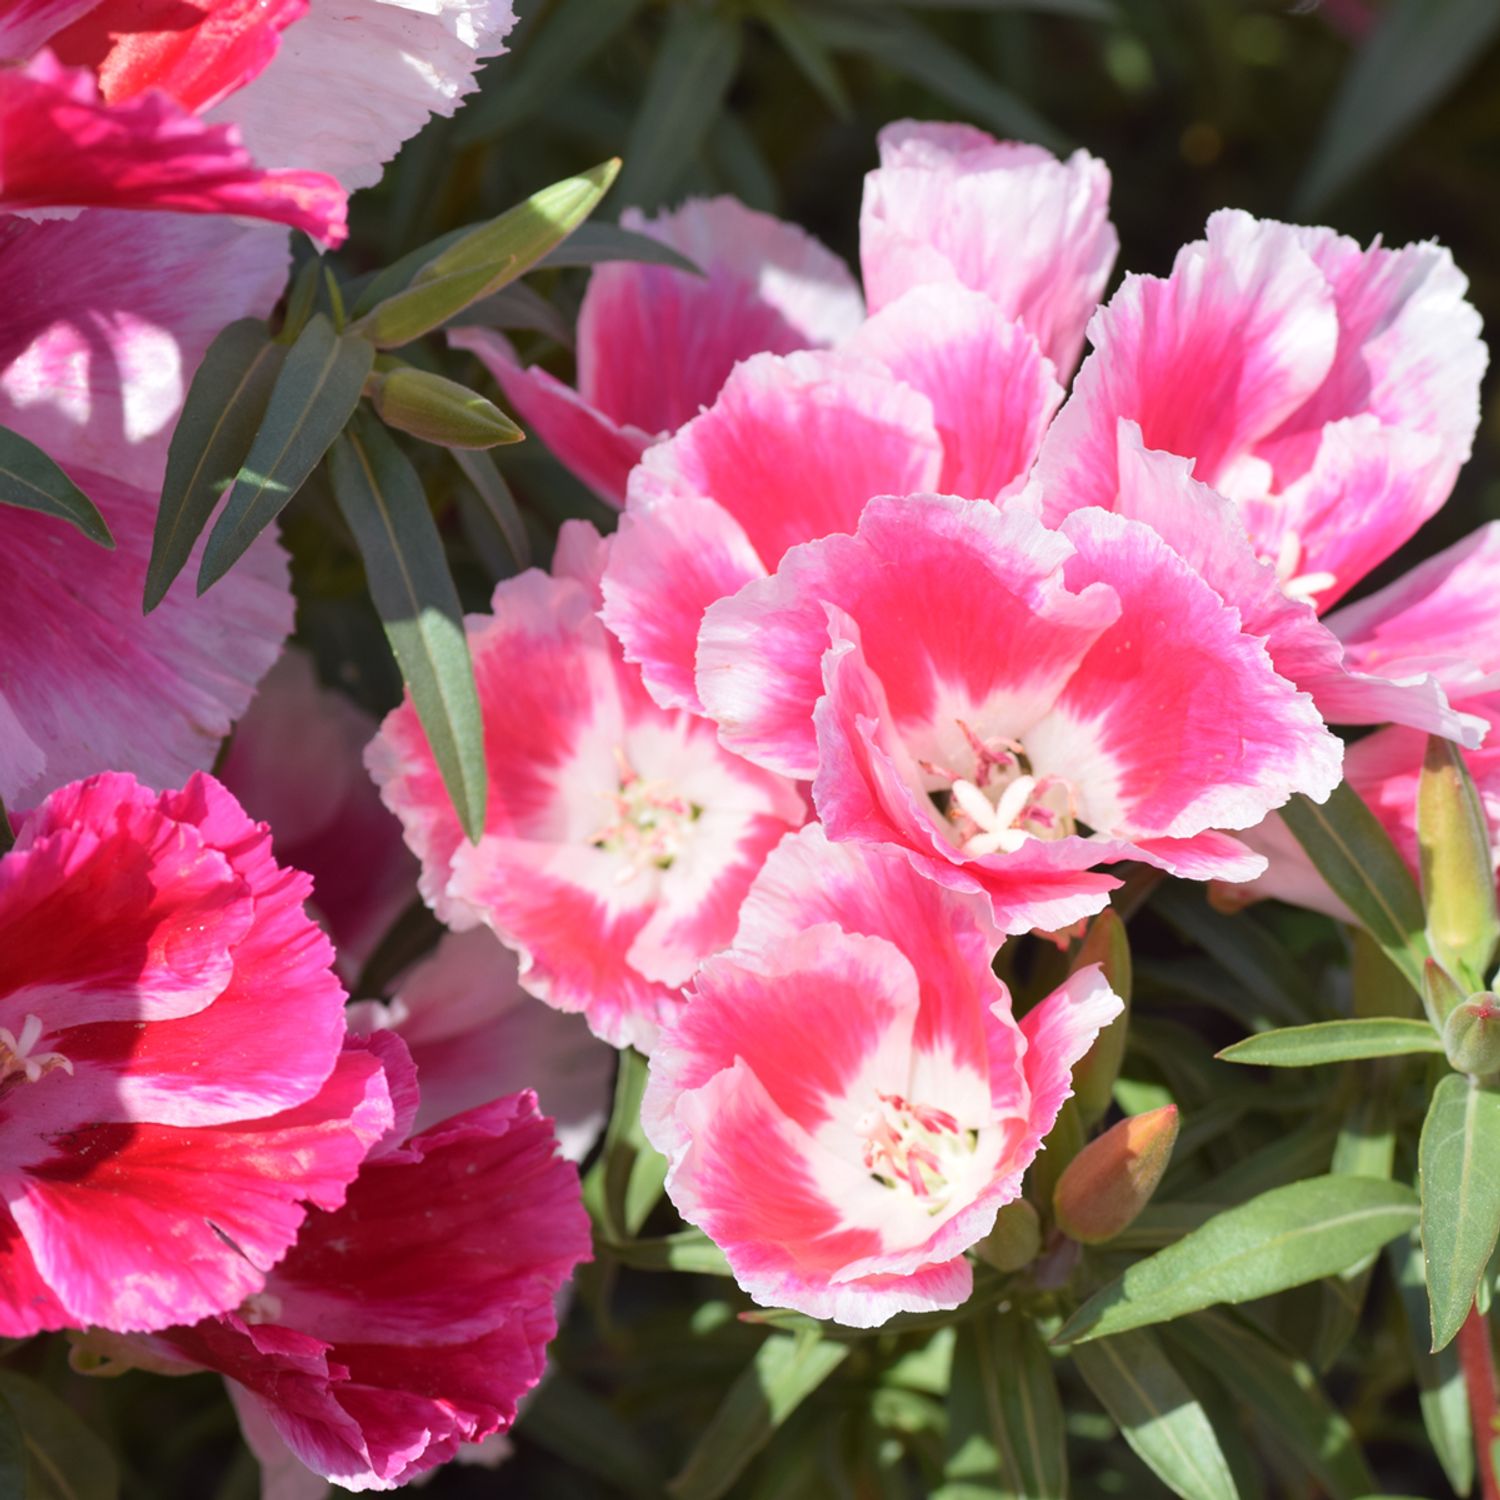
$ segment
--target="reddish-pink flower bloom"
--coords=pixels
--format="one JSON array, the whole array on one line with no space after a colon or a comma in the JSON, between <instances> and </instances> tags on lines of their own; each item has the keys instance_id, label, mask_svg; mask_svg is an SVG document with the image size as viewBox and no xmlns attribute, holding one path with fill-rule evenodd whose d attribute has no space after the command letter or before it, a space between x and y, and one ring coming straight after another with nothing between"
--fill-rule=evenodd
<instances>
[{"instance_id":1,"label":"reddish-pink flower bloom","mask_svg":"<svg viewBox=\"0 0 1500 1500\"><path fill-rule=\"evenodd\" d=\"M590 1259L590 1232L575 1168L558 1156L550 1121L539 1114L534 1093L523 1092L477 1107L370 1157L338 1211L311 1215L288 1256L240 1310L141 1341L153 1357L225 1374L251 1446L273 1464L284 1445L313 1472L353 1490L395 1489L514 1422L518 1400L542 1378L546 1345L556 1332L555 1296L579 1262ZM382 1047L388 1066L399 1073L400 1060Z\"/></svg>"},{"instance_id":2,"label":"reddish-pink flower bloom","mask_svg":"<svg viewBox=\"0 0 1500 1500\"><path fill-rule=\"evenodd\" d=\"M1027 496L999 505L928 496L872 500L852 537L836 535L789 551L775 575L752 583L707 611L698 652L698 689L727 746L787 776L814 778L814 803L830 837L892 843L945 885L986 892L1005 931L1060 927L1098 909L1116 882L1093 867L1138 858L1188 877L1247 878L1260 862L1222 829L1251 827L1296 790L1321 800L1339 780L1340 748L1307 699L1275 671L1264 644L1191 565L1148 526L1098 510L1074 512L1056 532L1042 526Z\"/></svg>"},{"instance_id":3,"label":"reddish-pink flower bloom","mask_svg":"<svg viewBox=\"0 0 1500 1500\"><path fill-rule=\"evenodd\" d=\"M864 313L858 286L842 261L796 226L747 208L733 198L693 199L651 220L627 209L621 224L679 251L703 269L701 277L655 264L611 263L594 270L579 312L576 391L538 367L521 368L503 337L483 329L458 330L451 340L482 357L521 416L567 467L612 505L624 504L628 473L649 445L671 434L713 402L736 363L760 352L783 353L835 344L856 330Z\"/></svg>"},{"instance_id":4,"label":"reddish-pink flower bloom","mask_svg":"<svg viewBox=\"0 0 1500 1500\"><path fill-rule=\"evenodd\" d=\"M724 751L707 720L656 708L598 619L597 579L606 548L584 523L569 523L560 541L554 578L533 569L496 587L490 616L469 617L468 628L484 722L489 788L485 833L476 845L465 840L410 700L388 716L366 762L422 863L421 892L443 921L461 930L484 922L521 955L521 983L558 1009L584 1012L592 1029L607 1041L650 1049L659 1021L680 1004L679 990L702 958L729 940L743 895L771 846L806 814L794 785Z\"/></svg>"},{"instance_id":5,"label":"reddish-pink flower bloom","mask_svg":"<svg viewBox=\"0 0 1500 1500\"><path fill-rule=\"evenodd\" d=\"M957 1307L968 1297L973 1277L962 1252L989 1231L999 1208L1019 1195L1022 1177L1070 1092L1070 1070L1122 1005L1093 968L1080 972L1017 1022L990 964L1001 942L981 901L925 879L899 853L870 844L830 844L816 826L783 840L747 897L734 948L708 961L693 980L691 1002L664 1032L653 1060L642 1117L649 1139L671 1162L667 1188L679 1211L721 1245L741 1286L758 1302L868 1328L900 1312Z\"/></svg>"},{"instance_id":6,"label":"reddish-pink flower bloom","mask_svg":"<svg viewBox=\"0 0 1500 1500\"><path fill-rule=\"evenodd\" d=\"M117 542L108 552L57 519L11 507L0 508L4 587L0 592L0 799L21 807L69 780L106 769L128 771L159 787L178 785L192 771L210 766L221 740L280 651L294 614L284 555L269 531L210 595L195 600L190 578L181 578L158 609L143 617L141 604L167 444L188 383L211 338L231 319L268 310L285 280L286 248L281 236L219 220L89 211L70 221L41 223L0 218L0 422L50 451L98 506Z\"/></svg>"},{"instance_id":7,"label":"reddish-pink flower bloom","mask_svg":"<svg viewBox=\"0 0 1500 1500\"><path fill-rule=\"evenodd\" d=\"M1468 452L1478 419L1478 386L1486 361L1477 315L1464 296L1467 284L1444 249L1433 244L1367 251L1328 230L1297 228L1226 210L1210 218L1206 240L1183 248L1168 279L1133 275L1089 326L1094 348L1047 437L1038 466L1050 522L1081 506L1114 508L1121 486L1122 423L1133 423L1144 446L1193 460L1193 476L1235 502L1256 555L1273 566L1288 596L1326 609L1407 539L1443 503ZM1322 681L1297 679L1338 717L1374 721L1400 713L1408 723L1454 733L1454 726L1430 684L1413 684L1404 696L1385 682L1350 681L1335 665Z\"/></svg>"},{"instance_id":8,"label":"reddish-pink flower bloom","mask_svg":"<svg viewBox=\"0 0 1500 1500\"><path fill-rule=\"evenodd\" d=\"M400 824L388 813L363 768L362 754L379 725L344 694L322 687L310 657L289 647L263 682L237 729L219 774L250 815L270 824L278 857L313 877L312 905L335 941L339 971L351 986L390 926L412 900L417 868L403 841Z\"/></svg>"},{"instance_id":9,"label":"reddish-pink flower bloom","mask_svg":"<svg viewBox=\"0 0 1500 1500\"><path fill-rule=\"evenodd\" d=\"M21 823L15 848L0 860L0 1155L5 1209L0 1214L0 1334L22 1336L47 1328L89 1325L120 1331L154 1329L219 1313L258 1291L303 1224L306 1202L336 1209L368 1148L393 1122L383 1070L369 1053L343 1053L343 991L328 969L332 950L301 909L309 882L273 862L268 837L215 781L198 775L181 791L153 795L127 776L105 775L60 789Z\"/></svg>"},{"instance_id":10,"label":"reddish-pink flower bloom","mask_svg":"<svg viewBox=\"0 0 1500 1500\"><path fill-rule=\"evenodd\" d=\"M1081 351L1085 327L1104 289L1118 249L1118 239L1108 219L1109 173L1103 163L1079 150L1063 163L1040 147L996 140L972 126L901 121L885 127L879 134L880 167L867 176L860 225L862 270L870 309L877 312L917 285L955 282L986 295L1006 318L1021 322L1060 373L1071 373Z\"/></svg>"}]
</instances>

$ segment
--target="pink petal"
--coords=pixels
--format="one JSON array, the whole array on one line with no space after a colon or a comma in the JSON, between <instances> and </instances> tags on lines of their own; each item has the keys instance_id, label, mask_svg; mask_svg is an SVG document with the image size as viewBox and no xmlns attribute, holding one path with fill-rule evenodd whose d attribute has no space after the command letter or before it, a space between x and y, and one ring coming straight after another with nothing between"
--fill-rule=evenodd
<instances>
[{"instance_id":1,"label":"pink petal","mask_svg":"<svg viewBox=\"0 0 1500 1500\"><path fill-rule=\"evenodd\" d=\"M1122 1002L1109 987L1098 968L1092 966L1079 971L1022 1018L1019 1024L1026 1043L1023 1061L1030 1098L1028 1125L1033 1151L1049 1133L1065 1100L1071 1096L1071 1069L1087 1054L1099 1032L1122 1012Z\"/></svg>"},{"instance_id":2,"label":"pink petal","mask_svg":"<svg viewBox=\"0 0 1500 1500\"><path fill-rule=\"evenodd\" d=\"M1110 178L1104 164L1080 151L1061 163L1041 148L998 141L971 127L901 121L883 128L879 136L881 167L867 177L861 217L861 258L871 310L879 310L915 285L954 280L989 297L1006 317L1022 322L1060 372L1069 373L1077 362L1087 321L1107 281L1119 242L1107 215Z\"/></svg>"}]
</instances>

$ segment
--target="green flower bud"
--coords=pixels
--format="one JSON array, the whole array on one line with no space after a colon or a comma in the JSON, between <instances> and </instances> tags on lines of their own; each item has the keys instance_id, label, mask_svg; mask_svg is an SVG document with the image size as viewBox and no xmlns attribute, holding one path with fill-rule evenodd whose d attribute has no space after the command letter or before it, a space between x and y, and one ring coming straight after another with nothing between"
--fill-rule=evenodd
<instances>
[{"instance_id":1,"label":"green flower bud","mask_svg":"<svg viewBox=\"0 0 1500 1500\"><path fill-rule=\"evenodd\" d=\"M1462 1002L1449 1015L1443 1029L1443 1044L1450 1064L1457 1071L1482 1077L1500 1072L1500 998L1488 993L1479 993Z\"/></svg>"},{"instance_id":2,"label":"green flower bud","mask_svg":"<svg viewBox=\"0 0 1500 1500\"><path fill-rule=\"evenodd\" d=\"M372 375L365 388L379 417L386 425L428 442L454 448L479 449L522 440L525 433L490 401L457 382L406 365Z\"/></svg>"},{"instance_id":3,"label":"green flower bud","mask_svg":"<svg viewBox=\"0 0 1500 1500\"><path fill-rule=\"evenodd\" d=\"M1418 792L1418 829L1421 873L1426 906L1428 937L1439 960L1469 988L1484 985L1500 932L1496 901L1496 878L1487 822L1471 777L1458 747L1448 740L1429 736Z\"/></svg>"},{"instance_id":4,"label":"green flower bud","mask_svg":"<svg viewBox=\"0 0 1500 1500\"><path fill-rule=\"evenodd\" d=\"M988 1264L1003 1272L1014 1272L1030 1264L1040 1252L1042 1240L1039 1216L1032 1205L1024 1199L1018 1199L1000 1209L992 1232L974 1246L975 1252Z\"/></svg>"},{"instance_id":5,"label":"green flower bud","mask_svg":"<svg viewBox=\"0 0 1500 1500\"><path fill-rule=\"evenodd\" d=\"M1063 1171L1052 1198L1057 1225L1068 1237L1085 1244L1104 1244L1127 1228L1151 1199L1167 1167L1179 1131L1178 1113L1173 1104L1125 1119L1086 1146Z\"/></svg>"}]
</instances>

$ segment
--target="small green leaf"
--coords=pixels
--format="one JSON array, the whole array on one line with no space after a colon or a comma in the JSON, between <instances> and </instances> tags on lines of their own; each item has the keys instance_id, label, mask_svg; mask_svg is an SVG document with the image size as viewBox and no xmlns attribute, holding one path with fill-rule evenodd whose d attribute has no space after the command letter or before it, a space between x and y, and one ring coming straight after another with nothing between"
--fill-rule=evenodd
<instances>
[{"instance_id":1,"label":"small green leaf","mask_svg":"<svg viewBox=\"0 0 1500 1500\"><path fill-rule=\"evenodd\" d=\"M119 1478L116 1462L108 1447L70 1408L37 1382L9 1371L0 1371L0 1396L20 1429L26 1450L26 1482L22 1490L0 1489L0 1495L28 1500L115 1500L119 1493Z\"/></svg>"},{"instance_id":2,"label":"small green leaf","mask_svg":"<svg viewBox=\"0 0 1500 1500\"><path fill-rule=\"evenodd\" d=\"M1217 1304L1247 1301L1340 1272L1412 1226L1418 1211L1415 1195L1402 1184L1361 1177L1331 1175L1311 1178L1276 1188L1219 1215L1174 1244L1131 1266L1121 1277L1094 1295L1069 1320L1053 1342L1077 1343L1168 1320Z\"/></svg>"},{"instance_id":3,"label":"small green leaf","mask_svg":"<svg viewBox=\"0 0 1500 1500\"><path fill-rule=\"evenodd\" d=\"M523 281L515 281L466 308L449 320L450 329L477 326L495 329L522 330L540 333L567 349L574 346L574 330L553 304Z\"/></svg>"},{"instance_id":4,"label":"small green leaf","mask_svg":"<svg viewBox=\"0 0 1500 1500\"><path fill-rule=\"evenodd\" d=\"M1330 887L1420 994L1422 987L1422 967L1430 955L1424 933L1425 918L1420 895L1402 858L1372 812L1348 783L1341 783L1323 805L1296 793L1281 811L1282 818Z\"/></svg>"},{"instance_id":5,"label":"small green leaf","mask_svg":"<svg viewBox=\"0 0 1500 1500\"><path fill-rule=\"evenodd\" d=\"M1031 1322L1017 1312L1001 1317L978 1317L959 1325L949 1389L947 1457L944 1467L944 1485L932 1500L958 1500L959 1494L975 1492L1024 1500L1064 1500L1068 1492L1064 1420L1051 1358Z\"/></svg>"},{"instance_id":6,"label":"small green leaf","mask_svg":"<svg viewBox=\"0 0 1500 1500\"><path fill-rule=\"evenodd\" d=\"M359 338L338 335L326 315L316 313L288 352L272 386L263 418L223 510L210 533L198 575L199 594L221 578L289 502L325 454L354 411L374 360L374 348Z\"/></svg>"},{"instance_id":7,"label":"small green leaf","mask_svg":"<svg viewBox=\"0 0 1500 1500\"><path fill-rule=\"evenodd\" d=\"M148 613L160 603L183 566L217 505L247 459L287 352L285 345L271 340L261 319L247 318L228 325L212 342L192 382L171 440L145 586L144 607Z\"/></svg>"},{"instance_id":8,"label":"small green leaf","mask_svg":"<svg viewBox=\"0 0 1500 1500\"><path fill-rule=\"evenodd\" d=\"M483 832L487 785L483 726L460 605L419 477L395 442L369 413L361 412L333 445L330 476L337 503L360 549L372 598L460 822L472 841Z\"/></svg>"},{"instance_id":9,"label":"small green leaf","mask_svg":"<svg viewBox=\"0 0 1500 1500\"><path fill-rule=\"evenodd\" d=\"M1119 1427L1129 1446L1165 1485L1184 1500L1239 1500L1231 1470L1207 1415L1154 1336L1138 1330L1099 1340L1076 1349L1072 1354L1081 1375Z\"/></svg>"},{"instance_id":10,"label":"small green leaf","mask_svg":"<svg viewBox=\"0 0 1500 1500\"><path fill-rule=\"evenodd\" d=\"M661 265L702 277L706 273L692 260L676 249L648 235L628 230L609 223L591 222L579 226L568 238L537 263L537 269L590 267L601 263L626 262Z\"/></svg>"},{"instance_id":11,"label":"small green leaf","mask_svg":"<svg viewBox=\"0 0 1500 1500\"><path fill-rule=\"evenodd\" d=\"M850 1345L823 1340L816 1330L805 1330L792 1336L772 1335L765 1340L744 1372L738 1377L667 1491L677 1500L719 1500L797 1407L848 1357Z\"/></svg>"},{"instance_id":12,"label":"small green leaf","mask_svg":"<svg viewBox=\"0 0 1500 1500\"><path fill-rule=\"evenodd\" d=\"M41 449L11 430L0 427L0 504L34 511L68 522L90 540L109 549L115 548L114 539L98 510L57 464Z\"/></svg>"},{"instance_id":13,"label":"small green leaf","mask_svg":"<svg viewBox=\"0 0 1500 1500\"><path fill-rule=\"evenodd\" d=\"M1391 1018L1331 1021L1264 1032L1234 1044L1215 1054L1221 1061L1281 1068L1298 1068L1363 1059L1443 1052L1442 1040L1426 1021Z\"/></svg>"},{"instance_id":14,"label":"small green leaf","mask_svg":"<svg viewBox=\"0 0 1500 1500\"><path fill-rule=\"evenodd\" d=\"M624 153L625 161L619 184L619 198L624 204L652 209L669 196L700 147L709 128L720 111L740 64L742 40L740 23L720 10L692 5L673 5L665 34L646 81L644 99L633 120Z\"/></svg>"},{"instance_id":15,"label":"small green leaf","mask_svg":"<svg viewBox=\"0 0 1500 1500\"><path fill-rule=\"evenodd\" d=\"M1474 1302L1476 1288L1500 1236L1500 1180L1493 1169L1500 1156L1500 1090L1453 1073L1439 1080L1420 1134L1419 1155L1422 1218L1421 1231L1432 1320L1433 1349L1442 1349L1454 1338Z\"/></svg>"}]
</instances>

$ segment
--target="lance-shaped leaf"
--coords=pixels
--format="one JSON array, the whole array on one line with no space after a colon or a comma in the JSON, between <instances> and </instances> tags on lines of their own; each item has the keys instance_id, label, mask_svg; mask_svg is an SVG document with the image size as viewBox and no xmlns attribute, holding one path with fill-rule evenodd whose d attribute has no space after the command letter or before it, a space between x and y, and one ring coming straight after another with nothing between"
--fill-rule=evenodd
<instances>
[{"instance_id":1,"label":"lance-shaped leaf","mask_svg":"<svg viewBox=\"0 0 1500 1500\"><path fill-rule=\"evenodd\" d=\"M1385 1255L1400 1297L1413 1367L1417 1379L1421 1412L1429 1440L1454 1491L1462 1496L1470 1493L1475 1475L1475 1456L1466 1381L1457 1348L1453 1345L1434 1351L1420 1237L1414 1234L1387 1247Z\"/></svg>"},{"instance_id":2,"label":"lance-shaped leaf","mask_svg":"<svg viewBox=\"0 0 1500 1500\"><path fill-rule=\"evenodd\" d=\"M722 1251L701 1231L691 1229L657 1239L642 1239L618 1241L604 1240L598 1242L611 1258L631 1268L641 1270L732 1277L733 1273Z\"/></svg>"},{"instance_id":3,"label":"lance-shaped leaf","mask_svg":"<svg viewBox=\"0 0 1500 1500\"><path fill-rule=\"evenodd\" d=\"M1051 1358L1030 1320L1015 1312L1002 1317L978 1317L959 1325L949 1386L947 1454L943 1486L933 1500L956 1500L961 1495L978 1493L1024 1500L1064 1500L1068 1492L1064 1420Z\"/></svg>"},{"instance_id":4,"label":"lance-shaped leaf","mask_svg":"<svg viewBox=\"0 0 1500 1500\"><path fill-rule=\"evenodd\" d=\"M1215 1056L1226 1062L1285 1068L1300 1068L1355 1060L1444 1051L1441 1038L1426 1021L1388 1017L1333 1021L1263 1032L1223 1049Z\"/></svg>"},{"instance_id":5,"label":"lance-shaped leaf","mask_svg":"<svg viewBox=\"0 0 1500 1500\"><path fill-rule=\"evenodd\" d=\"M736 1380L667 1491L677 1500L719 1500L797 1407L843 1362L850 1352L850 1345L824 1340L814 1328L791 1335L772 1335L761 1345L748 1367Z\"/></svg>"},{"instance_id":6,"label":"lance-shaped leaf","mask_svg":"<svg viewBox=\"0 0 1500 1500\"><path fill-rule=\"evenodd\" d=\"M1261 1334L1232 1316L1205 1312L1172 1325L1169 1340L1187 1350L1207 1370L1224 1372L1232 1395L1254 1415L1269 1441L1276 1444L1333 1500L1355 1500L1373 1490L1375 1483L1348 1422L1328 1399L1309 1365L1283 1352Z\"/></svg>"},{"instance_id":7,"label":"lance-shaped leaf","mask_svg":"<svg viewBox=\"0 0 1500 1500\"><path fill-rule=\"evenodd\" d=\"M271 340L261 319L245 318L229 325L212 341L190 387L171 440L145 585L144 606L147 613L158 605L185 564L210 517L248 457L288 349L283 344Z\"/></svg>"},{"instance_id":8,"label":"lance-shaped leaf","mask_svg":"<svg viewBox=\"0 0 1500 1500\"><path fill-rule=\"evenodd\" d=\"M367 287L354 308L356 319L349 330L383 348L402 346L444 324L474 303L514 281L560 243L589 216L614 179L620 165L618 158L604 162L587 172L550 185L493 220L444 238L396 263Z\"/></svg>"},{"instance_id":9,"label":"lance-shaped leaf","mask_svg":"<svg viewBox=\"0 0 1500 1500\"><path fill-rule=\"evenodd\" d=\"M1238 1500L1238 1491L1229 1466L1207 1414L1153 1335L1137 1330L1105 1339L1074 1350L1074 1360L1081 1375L1121 1430L1132 1450L1172 1492L1186 1500Z\"/></svg>"},{"instance_id":10,"label":"lance-shaped leaf","mask_svg":"<svg viewBox=\"0 0 1500 1500\"><path fill-rule=\"evenodd\" d=\"M1347 783L1341 783L1322 805L1295 793L1280 814L1323 878L1419 993L1422 987L1422 966L1429 953L1424 931L1425 919L1421 898L1405 863L1371 810Z\"/></svg>"},{"instance_id":11,"label":"lance-shaped leaf","mask_svg":"<svg viewBox=\"0 0 1500 1500\"><path fill-rule=\"evenodd\" d=\"M680 251L650 236L607 223L591 222L582 225L561 244L546 254L537 264L539 268L587 267L610 262L631 262L662 265L700 276L705 274L702 268Z\"/></svg>"},{"instance_id":12,"label":"lance-shaped leaf","mask_svg":"<svg viewBox=\"0 0 1500 1500\"><path fill-rule=\"evenodd\" d=\"M370 414L361 412L346 434L337 439L330 458L334 494L363 557L372 598L460 822L472 841L483 831L487 784L482 721L460 605L419 477L396 443Z\"/></svg>"},{"instance_id":13,"label":"lance-shaped leaf","mask_svg":"<svg viewBox=\"0 0 1500 1500\"><path fill-rule=\"evenodd\" d=\"M0 1495L25 1500L117 1500L120 1478L112 1452L99 1436L66 1404L36 1381L9 1371L0 1371L0 1398L14 1416L25 1444L25 1483L18 1489L0 1488Z\"/></svg>"},{"instance_id":14,"label":"lance-shaped leaf","mask_svg":"<svg viewBox=\"0 0 1500 1500\"><path fill-rule=\"evenodd\" d=\"M1419 784L1417 823L1421 877L1426 907L1427 935L1439 960L1469 989L1485 985L1500 932L1500 917L1497 913L1495 871L1487 821L1473 779L1458 747L1435 735L1429 737Z\"/></svg>"},{"instance_id":15,"label":"lance-shaped leaf","mask_svg":"<svg viewBox=\"0 0 1500 1500\"><path fill-rule=\"evenodd\" d=\"M509 487L494 461L486 451L451 449L452 456L483 503L487 514L500 534L518 570L526 568L531 562L530 544L523 519Z\"/></svg>"},{"instance_id":16,"label":"lance-shaped leaf","mask_svg":"<svg viewBox=\"0 0 1500 1500\"><path fill-rule=\"evenodd\" d=\"M1500 1159L1500 1090L1455 1073L1442 1078L1433 1094L1420 1137L1421 1229L1434 1349L1442 1349L1454 1338L1473 1304L1476 1289L1500 1235L1500 1179L1494 1167Z\"/></svg>"},{"instance_id":17,"label":"lance-shaped leaf","mask_svg":"<svg viewBox=\"0 0 1500 1500\"><path fill-rule=\"evenodd\" d=\"M111 550L115 546L114 539L98 510L58 465L41 449L11 430L0 427L0 504L31 510L68 522L90 540Z\"/></svg>"},{"instance_id":18,"label":"lance-shaped leaf","mask_svg":"<svg viewBox=\"0 0 1500 1500\"><path fill-rule=\"evenodd\" d=\"M209 535L198 577L199 594L220 579L282 510L314 470L353 413L374 360L374 349L362 339L337 334L326 315L315 315L288 351L271 389L264 416L223 511Z\"/></svg>"},{"instance_id":19,"label":"lance-shaped leaf","mask_svg":"<svg viewBox=\"0 0 1500 1500\"><path fill-rule=\"evenodd\" d=\"M1168 1320L1220 1303L1240 1303L1341 1272L1412 1226L1418 1214L1417 1197L1403 1184L1359 1177L1330 1175L1310 1178L1270 1190L1240 1206L1221 1213L1174 1244L1131 1266L1121 1277L1092 1296L1066 1323L1054 1342L1077 1343Z\"/></svg>"},{"instance_id":20,"label":"lance-shaped leaf","mask_svg":"<svg viewBox=\"0 0 1500 1500\"><path fill-rule=\"evenodd\" d=\"M648 1078L647 1060L631 1047L621 1050L612 1109L602 1152L604 1222L616 1237L632 1237L637 1234L660 1196L665 1180L667 1162L646 1140L641 1123L641 1107Z\"/></svg>"}]
</instances>

